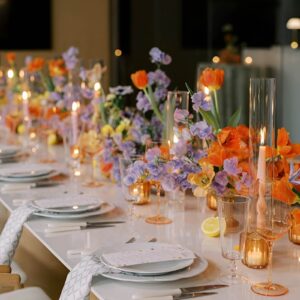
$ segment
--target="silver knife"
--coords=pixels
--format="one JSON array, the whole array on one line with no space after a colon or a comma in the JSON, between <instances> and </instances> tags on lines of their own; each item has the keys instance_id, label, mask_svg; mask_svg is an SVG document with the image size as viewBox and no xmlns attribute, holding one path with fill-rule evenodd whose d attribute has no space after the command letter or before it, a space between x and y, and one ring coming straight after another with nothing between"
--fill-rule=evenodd
<instances>
[{"instance_id":1,"label":"silver knife","mask_svg":"<svg viewBox=\"0 0 300 300\"><path fill-rule=\"evenodd\" d=\"M188 295L184 294L179 296L166 295L168 296L149 297L145 298L139 298L142 300L177 300L190 299L207 296L212 295L218 294L215 292L197 292L199 293L187 294Z\"/></svg>"},{"instance_id":2,"label":"silver knife","mask_svg":"<svg viewBox=\"0 0 300 300\"><path fill-rule=\"evenodd\" d=\"M48 223L47 227L48 226L50 228L67 227L82 226L82 227L96 225L105 225L114 224L118 224L127 223L124 221L116 221L110 220L112 221L105 221L87 222L62 222Z\"/></svg>"},{"instance_id":3,"label":"silver knife","mask_svg":"<svg viewBox=\"0 0 300 300\"><path fill-rule=\"evenodd\" d=\"M143 299L146 297L150 298L153 297L166 296L171 295L173 296L190 295L194 293L200 292L208 290L217 289L221 288L228 287L228 285L220 284L217 284L213 285L205 285L193 287L185 288L169 289L150 291L145 291L138 293L132 295L132 299Z\"/></svg>"},{"instance_id":4,"label":"silver knife","mask_svg":"<svg viewBox=\"0 0 300 300\"><path fill-rule=\"evenodd\" d=\"M45 228L44 232L47 233L54 233L72 231L78 231L86 229L99 228L104 228L115 227L114 224L97 224L99 225L94 225L78 226L74 226L56 227L51 227Z\"/></svg>"}]
</instances>

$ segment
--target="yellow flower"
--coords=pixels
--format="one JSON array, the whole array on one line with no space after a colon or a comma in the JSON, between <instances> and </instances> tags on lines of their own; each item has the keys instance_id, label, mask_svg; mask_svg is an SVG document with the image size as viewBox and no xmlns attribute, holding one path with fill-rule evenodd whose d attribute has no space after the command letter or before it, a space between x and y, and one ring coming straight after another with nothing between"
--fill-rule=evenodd
<instances>
[{"instance_id":1,"label":"yellow flower","mask_svg":"<svg viewBox=\"0 0 300 300\"><path fill-rule=\"evenodd\" d=\"M106 125L103 126L101 130L102 135L105 137L107 137L113 135L114 131L114 130L111 125L106 124Z\"/></svg>"},{"instance_id":2,"label":"yellow flower","mask_svg":"<svg viewBox=\"0 0 300 300\"><path fill-rule=\"evenodd\" d=\"M130 121L128 119L124 119L124 121L123 119L117 127L115 131L117 132L115 133L122 133L124 131L129 129L130 125Z\"/></svg>"},{"instance_id":3,"label":"yellow flower","mask_svg":"<svg viewBox=\"0 0 300 300\"><path fill-rule=\"evenodd\" d=\"M203 197L205 197L207 193L207 190L202 188L203 187L198 187L196 188L195 188L193 192L194 196L198 198Z\"/></svg>"},{"instance_id":4,"label":"yellow flower","mask_svg":"<svg viewBox=\"0 0 300 300\"><path fill-rule=\"evenodd\" d=\"M188 175L188 182L190 182L192 184L197 186L198 187L194 190L194 194L195 194L195 190L197 194L204 194L197 188L200 188L204 190L208 189L211 184L213 179L215 175L215 173L212 165L205 163L200 163L201 171L200 173L193 174L193 173Z\"/></svg>"}]
</instances>

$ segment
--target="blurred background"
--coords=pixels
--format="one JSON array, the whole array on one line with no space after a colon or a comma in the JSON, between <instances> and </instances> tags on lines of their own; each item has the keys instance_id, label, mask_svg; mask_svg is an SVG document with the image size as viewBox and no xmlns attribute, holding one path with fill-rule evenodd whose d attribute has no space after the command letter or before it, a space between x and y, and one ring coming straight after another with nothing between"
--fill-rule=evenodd
<instances>
[{"instance_id":1,"label":"blurred background","mask_svg":"<svg viewBox=\"0 0 300 300\"><path fill-rule=\"evenodd\" d=\"M83 59L102 59L108 68L104 81L104 87L130 84L130 74L137 69L151 70L154 66L150 64L148 52L155 45L172 56L174 62L164 69L172 80L171 89L185 89L185 82L195 88L198 73L207 66L217 67L225 70L225 82L222 92L222 113L229 116L238 106L243 105L243 122L247 123L248 111L249 77L277 77L277 125L286 127L291 133L293 139L300 140L299 101L299 83L300 51L298 47L298 32L300 28L300 20L289 20L300 17L300 0L294 0L120 0L0 0L0 51L3 64L5 51L14 50L17 54L17 63L21 65L27 55L50 57L58 55L72 45L79 48Z\"/></svg>"}]
</instances>

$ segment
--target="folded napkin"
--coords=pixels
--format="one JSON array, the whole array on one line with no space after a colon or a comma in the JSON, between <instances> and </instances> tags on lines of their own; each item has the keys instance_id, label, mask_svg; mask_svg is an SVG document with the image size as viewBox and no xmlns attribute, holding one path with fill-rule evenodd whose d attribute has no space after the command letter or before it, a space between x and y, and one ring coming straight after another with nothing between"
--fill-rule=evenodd
<instances>
[{"instance_id":1,"label":"folded napkin","mask_svg":"<svg viewBox=\"0 0 300 300\"><path fill-rule=\"evenodd\" d=\"M23 224L27 221L31 214L33 214L36 210L36 208L31 207L27 205L23 205L14 210L7 221L3 230L0 237L0 264L10 265L17 246L22 232Z\"/></svg>"},{"instance_id":2,"label":"folded napkin","mask_svg":"<svg viewBox=\"0 0 300 300\"><path fill-rule=\"evenodd\" d=\"M100 258L93 256L86 256L78 263L68 275L61 294L59 300L87 300L90 292L92 280L95 275L99 275L110 270L105 265L101 263Z\"/></svg>"}]
</instances>

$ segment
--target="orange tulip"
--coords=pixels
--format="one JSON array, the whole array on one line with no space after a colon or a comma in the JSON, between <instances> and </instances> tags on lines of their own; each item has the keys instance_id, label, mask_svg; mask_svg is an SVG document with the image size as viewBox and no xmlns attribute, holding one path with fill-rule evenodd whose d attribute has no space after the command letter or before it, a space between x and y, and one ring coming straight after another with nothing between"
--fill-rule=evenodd
<instances>
[{"instance_id":1,"label":"orange tulip","mask_svg":"<svg viewBox=\"0 0 300 300\"><path fill-rule=\"evenodd\" d=\"M145 89L148 84L148 78L147 74L145 70L139 70L132 74L131 75L131 79L134 85L139 89Z\"/></svg>"},{"instance_id":2,"label":"orange tulip","mask_svg":"<svg viewBox=\"0 0 300 300\"><path fill-rule=\"evenodd\" d=\"M224 80L224 71L221 69L216 69L206 68L202 73L199 79L200 83L211 90L216 90L220 89L223 84Z\"/></svg>"},{"instance_id":3,"label":"orange tulip","mask_svg":"<svg viewBox=\"0 0 300 300\"><path fill-rule=\"evenodd\" d=\"M217 142L213 142L215 143L212 143L208 150L208 154L206 158L202 159L201 162L207 162L213 165L214 166L219 167L223 166L223 163L226 158L228 158L228 153L226 153L225 149Z\"/></svg>"},{"instance_id":4,"label":"orange tulip","mask_svg":"<svg viewBox=\"0 0 300 300\"><path fill-rule=\"evenodd\" d=\"M51 60L48 62L49 72L51 77L58 76L62 76L66 74L67 73L67 69L65 68L65 64L63 59L54 59L56 60Z\"/></svg>"},{"instance_id":5,"label":"orange tulip","mask_svg":"<svg viewBox=\"0 0 300 300\"><path fill-rule=\"evenodd\" d=\"M43 58L39 57L36 58L35 58L28 64L27 68L29 72L33 72L40 71L43 67L45 63L45 60Z\"/></svg>"},{"instance_id":6,"label":"orange tulip","mask_svg":"<svg viewBox=\"0 0 300 300\"><path fill-rule=\"evenodd\" d=\"M14 64L16 58L16 54L13 52L10 52L6 53L6 58L9 64Z\"/></svg>"},{"instance_id":7,"label":"orange tulip","mask_svg":"<svg viewBox=\"0 0 300 300\"><path fill-rule=\"evenodd\" d=\"M230 127L226 127L222 129L220 133L218 133L217 138L220 144L224 147L230 149L239 149L241 145L241 139L239 134L236 128Z\"/></svg>"}]
</instances>

